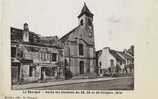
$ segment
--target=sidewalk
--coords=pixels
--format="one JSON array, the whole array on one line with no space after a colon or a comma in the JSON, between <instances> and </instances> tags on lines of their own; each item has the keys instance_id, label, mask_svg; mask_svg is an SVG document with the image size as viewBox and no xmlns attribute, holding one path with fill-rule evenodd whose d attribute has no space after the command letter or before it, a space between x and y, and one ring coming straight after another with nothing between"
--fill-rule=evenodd
<instances>
[{"instance_id":1,"label":"sidewalk","mask_svg":"<svg viewBox=\"0 0 158 99\"><path fill-rule=\"evenodd\" d=\"M69 84L85 83L92 82L101 81L110 80L119 79L128 78L132 78L130 77L118 77L114 78L110 77L108 78L100 78L90 79L86 79L72 80L67 80L52 82L38 83L32 83L20 85L12 85L12 89L15 90L17 90L30 89L42 87L55 86Z\"/></svg>"}]
</instances>

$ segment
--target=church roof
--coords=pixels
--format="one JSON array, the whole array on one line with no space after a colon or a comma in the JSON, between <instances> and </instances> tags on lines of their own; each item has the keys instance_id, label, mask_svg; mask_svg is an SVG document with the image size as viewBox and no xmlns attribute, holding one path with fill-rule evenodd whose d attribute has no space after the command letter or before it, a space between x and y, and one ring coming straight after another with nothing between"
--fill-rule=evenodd
<instances>
[{"instance_id":1,"label":"church roof","mask_svg":"<svg viewBox=\"0 0 158 99\"><path fill-rule=\"evenodd\" d=\"M80 25L79 25L73 29L62 37L61 36L60 41L64 42L64 41L68 39L69 35L74 32L74 31L80 27Z\"/></svg>"},{"instance_id":2,"label":"church roof","mask_svg":"<svg viewBox=\"0 0 158 99\"><path fill-rule=\"evenodd\" d=\"M93 15L89 9L88 8L85 2L84 5L82 9L80 14L79 14L78 18L82 16L84 14L88 15L89 16L93 16ZM80 27L80 25L79 25L73 29L62 37L61 36L60 41L64 42L64 41L68 39L69 35L74 32L74 31Z\"/></svg>"},{"instance_id":3,"label":"church roof","mask_svg":"<svg viewBox=\"0 0 158 99\"><path fill-rule=\"evenodd\" d=\"M78 18L82 16L84 14L85 14L92 17L93 16L93 12L92 14L91 12L88 8L85 2L84 5L82 9L80 14L79 14Z\"/></svg>"}]
</instances>

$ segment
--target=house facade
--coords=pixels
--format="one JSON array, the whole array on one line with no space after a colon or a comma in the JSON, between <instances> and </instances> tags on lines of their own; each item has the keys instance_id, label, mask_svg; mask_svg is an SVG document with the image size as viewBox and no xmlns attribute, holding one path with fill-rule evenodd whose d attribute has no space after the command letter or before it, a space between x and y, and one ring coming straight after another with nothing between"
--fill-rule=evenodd
<instances>
[{"instance_id":1,"label":"house facade","mask_svg":"<svg viewBox=\"0 0 158 99\"><path fill-rule=\"evenodd\" d=\"M81 11L81 12L78 17L79 24L78 25L78 26L68 33L63 36L60 40L63 43L64 47L64 55L66 67L66 69L71 71L73 76L84 75L88 74L95 75L96 61L95 46L94 37L93 20L93 15L90 11L86 5L85 3Z\"/></svg>"},{"instance_id":2,"label":"house facade","mask_svg":"<svg viewBox=\"0 0 158 99\"><path fill-rule=\"evenodd\" d=\"M26 82L42 80L41 81L48 79L64 78L63 77L63 54L63 50L61 45L59 41L58 43L58 40L57 36L51 37L42 37L35 33L30 31L26 22L23 29L19 29L11 27L11 67L12 79L12 83L19 82Z\"/></svg>"},{"instance_id":3,"label":"house facade","mask_svg":"<svg viewBox=\"0 0 158 99\"><path fill-rule=\"evenodd\" d=\"M126 74L132 72L133 72L134 68L134 56L133 56L129 53L126 51L127 52L122 51L118 51L110 49L109 47L107 47L103 48L103 49L96 52L97 60L97 72L99 76L109 75Z\"/></svg>"}]
</instances>

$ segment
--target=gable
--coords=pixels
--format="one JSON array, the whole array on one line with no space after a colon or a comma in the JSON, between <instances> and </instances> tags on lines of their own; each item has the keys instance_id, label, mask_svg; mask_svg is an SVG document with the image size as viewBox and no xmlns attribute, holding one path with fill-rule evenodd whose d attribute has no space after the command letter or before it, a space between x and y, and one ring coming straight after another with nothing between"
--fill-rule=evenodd
<instances>
[{"instance_id":1,"label":"gable","mask_svg":"<svg viewBox=\"0 0 158 99\"><path fill-rule=\"evenodd\" d=\"M60 37L60 41L64 43L64 42L69 41L74 41L81 40L89 46L94 46L94 37L91 37L91 38L87 35L90 35L87 33L89 33L86 29L86 28L81 26L80 24L79 26L75 28L71 31L65 35L61 38Z\"/></svg>"},{"instance_id":2,"label":"gable","mask_svg":"<svg viewBox=\"0 0 158 99\"><path fill-rule=\"evenodd\" d=\"M64 42L68 40L70 35L74 33L79 27L78 25L77 27L73 29L69 32L64 35L64 36L59 39L60 41Z\"/></svg>"}]
</instances>

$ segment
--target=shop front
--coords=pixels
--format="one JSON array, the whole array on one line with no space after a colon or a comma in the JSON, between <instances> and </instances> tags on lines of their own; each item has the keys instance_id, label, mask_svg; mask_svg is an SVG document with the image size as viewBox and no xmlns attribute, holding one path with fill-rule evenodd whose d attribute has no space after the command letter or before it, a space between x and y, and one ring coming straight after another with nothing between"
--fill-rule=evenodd
<instances>
[{"instance_id":1,"label":"shop front","mask_svg":"<svg viewBox=\"0 0 158 99\"><path fill-rule=\"evenodd\" d=\"M19 82L20 78L20 64L19 60L15 59L12 59L11 66L11 78L12 84L14 84L18 82Z\"/></svg>"},{"instance_id":2,"label":"shop front","mask_svg":"<svg viewBox=\"0 0 158 99\"><path fill-rule=\"evenodd\" d=\"M43 81L49 81L61 79L63 78L63 69L62 68L58 66L53 64L49 64L48 66L48 64L46 65L42 64L41 66L40 75L40 80Z\"/></svg>"}]
</instances>

